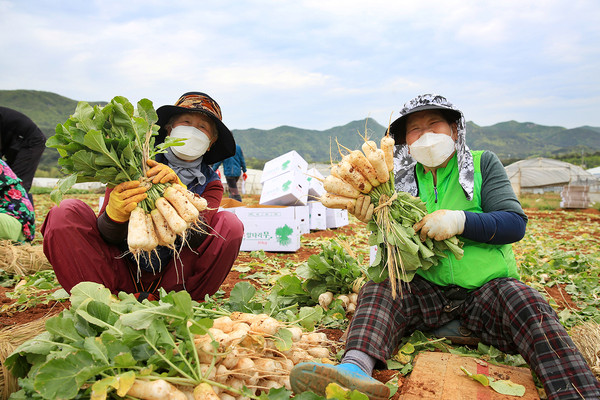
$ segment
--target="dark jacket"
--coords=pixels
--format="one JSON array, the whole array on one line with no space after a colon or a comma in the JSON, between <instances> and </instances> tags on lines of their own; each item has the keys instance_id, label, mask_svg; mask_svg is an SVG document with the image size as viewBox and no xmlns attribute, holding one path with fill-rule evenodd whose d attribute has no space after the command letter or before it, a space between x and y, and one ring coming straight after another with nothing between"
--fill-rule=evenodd
<instances>
[{"instance_id":1,"label":"dark jacket","mask_svg":"<svg viewBox=\"0 0 600 400\"><path fill-rule=\"evenodd\" d=\"M24 188L29 191L36 170L45 147L46 138L44 134L36 124L27 116L15 110L4 107L0 107L0 157L4 157L7 163L18 177L22 179Z\"/></svg>"},{"instance_id":2,"label":"dark jacket","mask_svg":"<svg viewBox=\"0 0 600 400\"><path fill-rule=\"evenodd\" d=\"M242 150L240 146L236 144L236 151L235 155L222 161L223 162L218 162L213 165L213 169L216 171L222 163L225 176L228 177L238 177L242 175L242 173L247 171L245 160Z\"/></svg>"}]
</instances>

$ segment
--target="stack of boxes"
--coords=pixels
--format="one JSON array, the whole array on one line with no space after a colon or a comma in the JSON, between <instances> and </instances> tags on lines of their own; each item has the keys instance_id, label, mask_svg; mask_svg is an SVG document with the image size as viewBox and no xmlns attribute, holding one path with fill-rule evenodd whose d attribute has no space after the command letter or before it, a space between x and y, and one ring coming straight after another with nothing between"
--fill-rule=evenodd
<instances>
[{"instance_id":1,"label":"stack of boxes","mask_svg":"<svg viewBox=\"0 0 600 400\"><path fill-rule=\"evenodd\" d=\"M324 207L317 199L325 192L322 184L323 176L315 169L308 170L308 163L295 151L291 151L265 163L261 178L262 190L258 206L228 208L228 211L234 212L244 224L245 232L240 251L249 251L260 250L272 252L294 252L300 248L301 235L312 230L323 230L329 228L337 228L348 224L348 215L346 210L335 210Z\"/></svg>"}]
</instances>

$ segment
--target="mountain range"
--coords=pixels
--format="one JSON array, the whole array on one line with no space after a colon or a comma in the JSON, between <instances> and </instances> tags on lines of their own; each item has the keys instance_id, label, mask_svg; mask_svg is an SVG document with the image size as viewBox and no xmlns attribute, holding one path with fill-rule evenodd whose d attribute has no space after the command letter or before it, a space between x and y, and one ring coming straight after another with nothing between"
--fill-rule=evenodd
<instances>
[{"instance_id":1,"label":"mountain range","mask_svg":"<svg viewBox=\"0 0 600 400\"><path fill-rule=\"evenodd\" d=\"M600 152L600 127L584 126L572 129L556 126L546 126L528 122L507 121L488 126L480 126L471 121L467 121L467 143L471 149L484 149L494 151L504 163L537 156L556 158L568 153L581 153L592 154ZM338 150L344 147L351 150L359 149L365 135L378 142L385 132L385 127L371 119L362 119L322 131L283 126L268 130L256 129L231 129L236 141L242 148L246 158L264 162L295 149L306 161L329 163L330 159L339 160ZM65 122L74 111L78 101L50 92L27 90L0 90L0 105L18 110L29 116L42 130L48 137L53 135L56 125ZM40 169L44 169L51 165L55 165L59 154L53 149L47 149L40 164ZM102 101L87 101L91 104L107 104Z\"/></svg>"}]
</instances>

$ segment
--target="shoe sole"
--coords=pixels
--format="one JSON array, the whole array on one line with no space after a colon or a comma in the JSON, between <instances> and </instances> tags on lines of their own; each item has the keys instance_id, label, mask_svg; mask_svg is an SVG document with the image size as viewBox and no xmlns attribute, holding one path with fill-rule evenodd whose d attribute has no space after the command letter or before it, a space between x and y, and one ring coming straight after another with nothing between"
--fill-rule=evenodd
<instances>
[{"instance_id":1,"label":"shoe sole","mask_svg":"<svg viewBox=\"0 0 600 400\"><path fill-rule=\"evenodd\" d=\"M335 382L346 389L357 390L368 396L370 400L389 400L390 389L381 382L374 383L364 382L364 380L341 374L333 366L323 365L315 365L310 363L306 365L298 365L291 371L290 380L292 391L297 394L308 391L311 391L318 395L325 396L325 389L329 383Z\"/></svg>"}]
</instances>

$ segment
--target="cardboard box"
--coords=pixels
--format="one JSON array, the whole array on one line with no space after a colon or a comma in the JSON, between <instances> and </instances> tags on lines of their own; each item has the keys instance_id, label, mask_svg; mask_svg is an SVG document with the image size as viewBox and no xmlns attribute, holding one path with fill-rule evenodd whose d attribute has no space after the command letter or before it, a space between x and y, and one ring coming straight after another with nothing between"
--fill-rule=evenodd
<instances>
[{"instance_id":1,"label":"cardboard box","mask_svg":"<svg viewBox=\"0 0 600 400\"><path fill-rule=\"evenodd\" d=\"M300 247L300 238L301 240L300 224L297 214L300 215L302 210L296 210L300 207L262 207L236 207L228 210L235 213L244 225L244 235L240 249L242 251L250 251L261 250L271 252L296 252Z\"/></svg>"},{"instance_id":2,"label":"cardboard box","mask_svg":"<svg viewBox=\"0 0 600 400\"><path fill-rule=\"evenodd\" d=\"M323 175L315 168L311 168L311 169L307 171L308 188L308 192L309 200L316 200L320 198L325 192L322 181L318 179L324 179Z\"/></svg>"},{"instance_id":3,"label":"cardboard box","mask_svg":"<svg viewBox=\"0 0 600 400\"><path fill-rule=\"evenodd\" d=\"M310 233L310 215L309 206L307 205L305 206L298 206L294 207L295 211L295 217L299 225L299 230L300 234Z\"/></svg>"},{"instance_id":4,"label":"cardboard box","mask_svg":"<svg viewBox=\"0 0 600 400\"><path fill-rule=\"evenodd\" d=\"M264 205L295 206L302 206L307 205L308 197L308 182L306 173L292 170L277 176L264 182L263 185L259 204Z\"/></svg>"},{"instance_id":5,"label":"cardboard box","mask_svg":"<svg viewBox=\"0 0 600 400\"><path fill-rule=\"evenodd\" d=\"M235 213L235 208L244 206L244 203L243 203L231 198L222 198L218 211L227 211Z\"/></svg>"},{"instance_id":6,"label":"cardboard box","mask_svg":"<svg viewBox=\"0 0 600 400\"><path fill-rule=\"evenodd\" d=\"M296 151L290 151L265 163L262 173L261 180L261 184L269 180L287 172L294 171L300 172L304 174L307 172L308 164Z\"/></svg>"},{"instance_id":7,"label":"cardboard box","mask_svg":"<svg viewBox=\"0 0 600 400\"><path fill-rule=\"evenodd\" d=\"M349 221L348 215L348 211L344 209L338 209L326 208L326 224L327 228L338 228L343 226L348 225Z\"/></svg>"},{"instance_id":8,"label":"cardboard box","mask_svg":"<svg viewBox=\"0 0 600 400\"><path fill-rule=\"evenodd\" d=\"M327 215L326 211L327 209L324 205L317 201L308 201L309 211L309 226L311 230L323 230L327 229Z\"/></svg>"}]
</instances>

